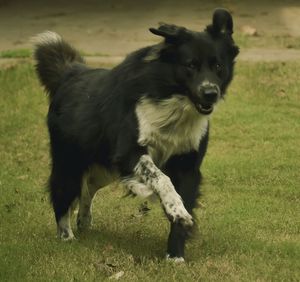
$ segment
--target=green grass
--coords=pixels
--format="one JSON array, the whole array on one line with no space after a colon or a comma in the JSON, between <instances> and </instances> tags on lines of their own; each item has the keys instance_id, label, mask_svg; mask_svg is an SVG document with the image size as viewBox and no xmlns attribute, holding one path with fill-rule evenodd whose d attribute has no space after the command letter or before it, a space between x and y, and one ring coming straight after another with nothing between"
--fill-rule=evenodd
<instances>
[{"instance_id":1,"label":"green grass","mask_svg":"<svg viewBox=\"0 0 300 282\"><path fill-rule=\"evenodd\" d=\"M234 35L235 41L237 44L241 49L254 48L260 48L265 49L263 48L285 49L295 49L299 50L300 48L300 37L288 35L289 34L283 35L261 34L257 36L251 36L243 34L239 32L238 32Z\"/></svg>"},{"instance_id":2,"label":"green grass","mask_svg":"<svg viewBox=\"0 0 300 282\"><path fill-rule=\"evenodd\" d=\"M13 50L8 50L0 51L0 58L30 58L32 55L32 51L28 49L11 49Z\"/></svg>"},{"instance_id":3,"label":"green grass","mask_svg":"<svg viewBox=\"0 0 300 282\"><path fill-rule=\"evenodd\" d=\"M300 281L300 267L300 145L300 64L295 63L285 64L254 64L238 63L235 78L225 102L221 104L212 119L211 140L207 157L203 165L204 181L200 208L196 211L199 229L187 247L187 264L175 265L164 260L168 228L168 224L157 202L148 202L151 212L144 216L139 216L138 208L145 200L123 198L124 192L117 188L105 189L97 194L94 206L94 227L88 232L76 235L79 240L69 243L59 242L55 237L56 229L45 186L49 172L48 138L45 123L47 108L47 99L38 83L32 65L24 64L0 71L0 150L1 154L0 171L0 281L102 281L123 270L122 281Z\"/></svg>"},{"instance_id":4,"label":"green grass","mask_svg":"<svg viewBox=\"0 0 300 282\"><path fill-rule=\"evenodd\" d=\"M31 58L32 56L32 50L28 49L8 49L10 50L6 50L0 51L0 59L21 58ZM99 52L89 53L79 50L81 51L79 51L82 56L96 56L103 57L107 57L110 55L103 53Z\"/></svg>"}]
</instances>

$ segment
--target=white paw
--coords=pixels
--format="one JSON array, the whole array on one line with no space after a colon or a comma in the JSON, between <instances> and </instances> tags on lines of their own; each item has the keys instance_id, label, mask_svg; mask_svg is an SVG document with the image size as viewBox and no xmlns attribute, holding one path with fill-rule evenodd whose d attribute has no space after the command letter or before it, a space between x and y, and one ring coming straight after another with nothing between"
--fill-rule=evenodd
<instances>
[{"instance_id":1,"label":"white paw","mask_svg":"<svg viewBox=\"0 0 300 282\"><path fill-rule=\"evenodd\" d=\"M144 198L151 196L153 194L153 190L151 189L146 185L134 179L129 179L131 180L123 180L122 184L123 183L127 189L129 189L133 194L138 196Z\"/></svg>"},{"instance_id":2,"label":"white paw","mask_svg":"<svg viewBox=\"0 0 300 282\"><path fill-rule=\"evenodd\" d=\"M61 239L63 241L69 241L74 240L76 239L71 229L58 227L57 235L59 239Z\"/></svg>"},{"instance_id":3,"label":"white paw","mask_svg":"<svg viewBox=\"0 0 300 282\"><path fill-rule=\"evenodd\" d=\"M166 213L171 222L179 222L183 225L188 227L193 225L193 219L191 215L186 210L180 197L177 193L172 193L172 194L165 198L167 200L162 202Z\"/></svg>"},{"instance_id":4,"label":"white paw","mask_svg":"<svg viewBox=\"0 0 300 282\"><path fill-rule=\"evenodd\" d=\"M168 253L166 256L166 260L170 262L179 263L184 263L185 261L186 260L182 257L170 257L170 256Z\"/></svg>"}]
</instances>

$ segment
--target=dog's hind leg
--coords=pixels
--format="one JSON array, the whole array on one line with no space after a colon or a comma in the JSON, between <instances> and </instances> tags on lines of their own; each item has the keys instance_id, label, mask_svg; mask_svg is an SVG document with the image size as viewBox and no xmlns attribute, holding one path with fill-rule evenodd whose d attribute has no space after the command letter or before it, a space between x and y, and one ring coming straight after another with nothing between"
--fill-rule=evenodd
<instances>
[{"instance_id":1,"label":"dog's hind leg","mask_svg":"<svg viewBox=\"0 0 300 282\"><path fill-rule=\"evenodd\" d=\"M83 230L87 229L91 226L92 222L91 207L93 198L95 193L94 189L88 189L93 187L86 182L88 182L88 178L86 175L83 179L82 187L81 190L81 194L79 202L79 209L77 217L77 226L79 230Z\"/></svg>"},{"instance_id":2,"label":"dog's hind leg","mask_svg":"<svg viewBox=\"0 0 300 282\"><path fill-rule=\"evenodd\" d=\"M57 224L57 233L59 238L63 240L70 240L75 238L71 227L70 218L73 202L78 198L80 194L81 182L81 173L76 173L64 172L53 167L52 172L50 177L50 181L51 197L56 220Z\"/></svg>"},{"instance_id":3,"label":"dog's hind leg","mask_svg":"<svg viewBox=\"0 0 300 282\"><path fill-rule=\"evenodd\" d=\"M100 187L90 180L90 176L87 174L84 178L83 180L80 199L79 202L79 209L77 217L77 226L80 231L90 228L92 224L92 216L91 211L93 198L97 191Z\"/></svg>"},{"instance_id":4,"label":"dog's hind leg","mask_svg":"<svg viewBox=\"0 0 300 282\"><path fill-rule=\"evenodd\" d=\"M57 237L61 239L65 241L71 240L76 238L75 237L72 230L70 221L71 217L71 212L69 208L67 212L67 213L59 219L57 227Z\"/></svg>"},{"instance_id":5,"label":"dog's hind leg","mask_svg":"<svg viewBox=\"0 0 300 282\"><path fill-rule=\"evenodd\" d=\"M106 186L115 180L118 177L114 173L110 172L104 168L96 165L89 168L85 175L83 180L81 194L79 204L79 209L77 219L77 226L79 230L84 230L90 228L92 224L92 202L95 195L98 190Z\"/></svg>"}]
</instances>

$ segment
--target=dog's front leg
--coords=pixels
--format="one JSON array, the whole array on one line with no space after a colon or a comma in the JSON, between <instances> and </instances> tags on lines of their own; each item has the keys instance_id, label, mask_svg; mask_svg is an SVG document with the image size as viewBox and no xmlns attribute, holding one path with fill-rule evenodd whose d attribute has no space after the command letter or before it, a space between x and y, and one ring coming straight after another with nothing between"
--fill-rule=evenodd
<instances>
[{"instance_id":1,"label":"dog's front leg","mask_svg":"<svg viewBox=\"0 0 300 282\"><path fill-rule=\"evenodd\" d=\"M164 209L170 221L180 223L184 226L188 227L193 225L193 220L191 215L187 211L184 205L180 196L176 191L169 177L162 172L154 163L152 159L149 155L146 154L141 156L139 160L134 169L134 174L138 181L144 184L158 195L160 199Z\"/></svg>"}]
</instances>

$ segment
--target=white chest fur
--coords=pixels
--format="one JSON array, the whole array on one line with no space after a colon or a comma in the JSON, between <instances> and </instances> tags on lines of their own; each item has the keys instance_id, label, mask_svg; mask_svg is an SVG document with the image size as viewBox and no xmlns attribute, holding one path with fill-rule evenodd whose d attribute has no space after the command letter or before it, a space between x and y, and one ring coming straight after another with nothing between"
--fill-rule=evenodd
<instances>
[{"instance_id":1,"label":"white chest fur","mask_svg":"<svg viewBox=\"0 0 300 282\"><path fill-rule=\"evenodd\" d=\"M148 98L142 98L137 105L136 110L139 126L139 137L138 141L140 145L147 146L148 152L157 166L162 166L172 155L185 153L193 150L197 150L201 139L206 134L208 123L208 117L199 114L188 98L180 95L173 95L171 98L160 101L154 101Z\"/></svg>"}]
</instances>

